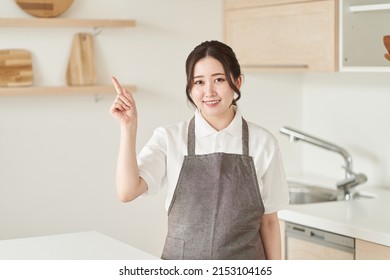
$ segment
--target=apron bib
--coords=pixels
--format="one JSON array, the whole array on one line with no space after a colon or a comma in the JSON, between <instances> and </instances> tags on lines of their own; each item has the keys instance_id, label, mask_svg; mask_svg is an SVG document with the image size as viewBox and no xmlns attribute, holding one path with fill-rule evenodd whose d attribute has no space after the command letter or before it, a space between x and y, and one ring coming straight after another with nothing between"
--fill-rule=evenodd
<instances>
[{"instance_id":1,"label":"apron bib","mask_svg":"<svg viewBox=\"0 0 390 280\"><path fill-rule=\"evenodd\" d=\"M248 127L246 121L242 118L242 155L238 154L216 153L201 155L195 155L195 118L190 121L188 132L188 155L184 159L175 191L168 212L168 232L161 259L189 259L193 260L222 259L265 259L264 251L259 232L261 218L264 213L264 207L259 189L253 160L248 151Z\"/></svg>"}]
</instances>

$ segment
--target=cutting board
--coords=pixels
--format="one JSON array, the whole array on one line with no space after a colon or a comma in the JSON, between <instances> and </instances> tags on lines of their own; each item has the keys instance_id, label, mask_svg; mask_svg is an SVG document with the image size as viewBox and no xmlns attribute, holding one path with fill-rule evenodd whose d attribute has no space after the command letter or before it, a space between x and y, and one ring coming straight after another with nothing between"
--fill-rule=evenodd
<instances>
[{"instance_id":1,"label":"cutting board","mask_svg":"<svg viewBox=\"0 0 390 280\"><path fill-rule=\"evenodd\" d=\"M96 72L95 59L94 48L93 35L89 33L78 33L74 35L70 56L69 58L66 76L67 84L71 86L76 86L91 85L96 84Z\"/></svg>"},{"instance_id":2,"label":"cutting board","mask_svg":"<svg viewBox=\"0 0 390 280\"><path fill-rule=\"evenodd\" d=\"M32 57L30 51L26 50L18 49L8 49L6 50L0 50L0 86L7 87L28 86L32 84L33 80Z\"/></svg>"},{"instance_id":3,"label":"cutting board","mask_svg":"<svg viewBox=\"0 0 390 280\"><path fill-rule=\"evenodd\" d=\"M56 17L64 12L70 7L74 0L15 0L19 7L26 12L36 17L42 17L46 18L51 17Z\"/></svg>"}]
</instances>

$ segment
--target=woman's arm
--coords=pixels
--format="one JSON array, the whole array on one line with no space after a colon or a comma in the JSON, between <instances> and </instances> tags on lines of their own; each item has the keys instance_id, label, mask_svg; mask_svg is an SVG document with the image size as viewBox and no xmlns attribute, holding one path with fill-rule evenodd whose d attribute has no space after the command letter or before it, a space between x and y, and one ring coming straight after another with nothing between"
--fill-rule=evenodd
<instances>
[{"instance_id":1,"label":"woman's arm","mask_svg":"<svg viewBox=\"0 0 390 280\"><path fill-rule=\"evenodd\" d=\"M113 77L112 79L118 95L110 109L111 114L119 121L121 134L118 159L117 163L116 180L117 193L120 200L124 202L131 201L146 191L147 191L147 184L139 175L136 151L137 118L136 104L131 94L127 90L122 88L118 81Z\"/></svg>"},{"instance_id":2,"label":"woman's arm","mask_svg":"<svg viewBox=\"0 0 390 280\"><path fill-rule=\"evenodd\" d=\"M280 226L278 217L277 212L272 213L263 215L260 227L260 234L264 249L266 259L271 260L281 260L281 243Z\"/></svg>"}]
</instances>

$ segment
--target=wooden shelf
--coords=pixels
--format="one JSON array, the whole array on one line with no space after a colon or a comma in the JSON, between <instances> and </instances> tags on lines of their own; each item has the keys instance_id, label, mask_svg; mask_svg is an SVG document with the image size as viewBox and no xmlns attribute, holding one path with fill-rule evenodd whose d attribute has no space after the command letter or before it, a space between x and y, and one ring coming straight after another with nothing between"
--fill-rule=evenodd
<instances>
[{"instance_id":1,"label":"wooden shelf","mask_svg":"<svg viewBox=\"0 0 390 280\"><path fill-rule=\"evenodd\" d=\"M116 94L116 92L113 85L97 85L93 86L47 86L37 87L33 86L21 87L0 87L0 96L16 96L51 95L71 95L94 94ZM123 87L134 93L136 91L136 87L131 85L124 85Z\"/></svg>"},{"instance_id":2,"label":"wooden shelf","mask_svg":"<svg viewBox=\"0 0 390 280\"><path fill-rule=\"evenodd\" d=\"M136 21L134 20L103 19L81 19L59 18L0 18L0 27L96 27L94 28L103 27L128 28L136 26Z\"/></svg>"},{"instance_id":3,"label":"wooden shelf","mask_svg":"<svg viewBox=\"0 0 390 280\"><path fill-rule=\"evenodd\" d=\"M35 28L39 27L46 28L71 27L114 28L130 28L136 26L136 21L128 19L85 19L63 18L0 18L0 27L20 27ZM115 86L111 85L76 86L37 86L15 87L0 87L0 96L22 96L45 95L72 95L93 94L97 95L106 94L116 94L114 87ZM123 86L133 93L137 87L130 85Z\"/></svg>"}]
</instances>

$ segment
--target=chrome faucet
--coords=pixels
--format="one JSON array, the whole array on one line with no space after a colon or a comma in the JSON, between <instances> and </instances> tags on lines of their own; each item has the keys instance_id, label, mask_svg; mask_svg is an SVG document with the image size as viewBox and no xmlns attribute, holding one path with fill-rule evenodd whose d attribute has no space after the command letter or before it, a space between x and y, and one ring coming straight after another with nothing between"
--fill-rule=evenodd
<instances>
[{"instance_id":1,"label":"chrome faucet","mask_svg":"<svg viewBox=\"0 0 390 280\"><path fill-rule=\"evenodd\" d=\"M343 180L336 182L337 188L343 190L344 199L346 200L350 200L351 198L351 196L350 189L358 185L366 182L367 181L367 177L366 175L362 173L356 174L355 173L349 178L347 178Z\"/></svg>"},{"instance_id":2,"label":"chrome faucet","mask_svg":"<svg viewBox=\"0 0 390 280\"><path fill-rule=\"evenodd\" d=\"M352 159L349 153L343 148L335 144L329 142L308 134L292 128L288 127L282 127L280 130L281 133L286 134L289 138L290 142L294 142L301 141L312 144L319 147L338 153L343 157L345 164L346 165L342 167L345 169L345 179L341 180L336 183L338 189L343 190L344 197L347 201L351 198L350 189L354 187L367 181L367 176L361 173L357 175L352 169Z\"/></svg>"}]
</instances>

